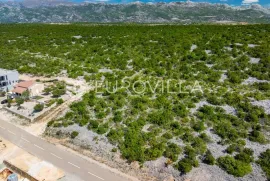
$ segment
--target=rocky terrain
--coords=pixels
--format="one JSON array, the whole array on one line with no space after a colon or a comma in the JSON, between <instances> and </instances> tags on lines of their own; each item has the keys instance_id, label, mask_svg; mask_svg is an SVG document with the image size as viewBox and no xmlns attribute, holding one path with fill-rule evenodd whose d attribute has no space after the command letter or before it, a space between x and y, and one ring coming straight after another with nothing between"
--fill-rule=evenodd
<instances>
[{"instance_id":1,"label":"rocky terrain","mask_svg":"<svg viewBox=\"0 0 270 181\"><path fill-rule=\"evenodd\" d=\"M201 23L262 23L270 23L270 10L259 5L244 6L238 7L234 7L224 4L196 3L191 2L153 3L143 3L137 2L125 4L86 3L81 4L53 3L44 3L34 4L28 3L2 2L0 5L0 23L35 23L39 22L46 23L60 23L83 22L109 23L112 22L127 22L150 23L178 23L182 24Z\"/></svg>"}]
</instances>

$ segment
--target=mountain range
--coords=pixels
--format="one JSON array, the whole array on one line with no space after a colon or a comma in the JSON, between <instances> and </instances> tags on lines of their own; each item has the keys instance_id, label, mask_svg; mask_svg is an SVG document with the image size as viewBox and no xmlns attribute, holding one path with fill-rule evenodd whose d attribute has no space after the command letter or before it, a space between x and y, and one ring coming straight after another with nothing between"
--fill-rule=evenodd
<instances>
[{"instance_id":1,"label":"mountain range","mask_svg":"<svg viewBox=\"0 0 270 181\"><path fill-rule=\"evenodd\" d=\"M106 23L126 22L149 23L178 23L182 24L201 23L270 23L270 9L257 5L243 6L235 7L224 4L201 3L187 2L155 3L145 3L137 2L125 4L90 3L75 4L69 3L59 3L55 4L47 3L38 4L38 5L25 4L17 2L2 2L0 5L0 23L68 23L83 22Z\"/></svg>"}]
</instances>

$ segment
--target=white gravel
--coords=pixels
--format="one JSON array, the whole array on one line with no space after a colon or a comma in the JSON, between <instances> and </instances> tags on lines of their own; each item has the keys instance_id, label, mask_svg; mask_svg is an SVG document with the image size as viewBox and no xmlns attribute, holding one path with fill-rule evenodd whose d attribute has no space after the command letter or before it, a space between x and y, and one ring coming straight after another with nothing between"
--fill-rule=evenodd
<instances>
[{"instance_id":1,"label":"white gravel","mask_svg":"<svg viewBox=\"0 0 270 181\"><path fill-rule=\"evenodd\" d=\"M258 46L260 45L252 44L248 44L249 49L250 48L253 48L257 46Z\"/></svg>"},{"instance_id":2,"label":"white gravel","mask_svg":"<svg viewBox=\"0 0 270 181\"><path fill-rule=\"evenodd\" d=\"M195 104L195 108L191 108L190 111L192 114L196 112L197 110L205 105L212 105L206 101L201 101Z\"/></svg>"},{"instance_id":3,"label":"white gravel","mask_svg":"<svg viewBox=\"0 0 270 181\"><path fill-rule=\"evenodd\" d=\"M83 37L80 35L77 36L73 36L73 38L80 39Z\"/></svg>"},{"instance_id":4,"label":"white gravel","mask_svg":"<svg viewBox=\"0 0 270 181\"><path fill-rule=\"evenodd\" d=\"M263 152L264 152L268 149L270 149L270 144L267 144L263 145L259 143L250 141L248 139L244 140L246 141L246 146L247 148L251 148L254 152L254 156L255 160L258 159L259 155Z\"/></svg>"},{"instance_id":5,"label":"white gravel","mask_svg":"<svg viewBox=\"0 0 270 181\"><path fill-rule=\"evenodd\" d=\"M250 57L250 63L253 64L258 64L260 60L260 58L256 58Z\"/></svg>"},{"instance_id":6,"label":"white gravel","mask_svg":"<svg viewBox=\"0 0 270 181\"><path fill-rule=\"evenodd\" d=\"M256 83L270 82L270 81L264 80L260 80L256 78L252 77L249 77L249 78L243 81L242 84L245 85Z\"/></svg>"},{"instance_id":7,"label":"white gravel","mask_svg":"<svg viewBox=\"0 0 270 181\"><path fill-rule=\"evenodd\" d=\"M219 82L223 82L229 77L225 74L227 73L223 73L221 76L220 80L219 81Z\"/></svg>"},{"instance_id":8,"label":"white gravel","mask_svg":"<svg viewBox=\"0 0 270 181\"><path fill-rule=\"evenodd\" d=\"M183 178L186 178L181 180L202 181L266 181L266 180L259 166L255 164L252 164L253 171L249 174L241 178L230 175L216 165L213 166L201 163L199 167L197 168L192 168L194 169Z\"/></svg>"},{"instance_id":9,"label":"white gravel","mask_svg":"<svg viewBox=\"0 0 270 181\"><path fill-rule=\"evenodd\" d=\"M193 44L192 45L190 51L191 52L197 48L197 45Z\"/></svg>"},{"instance_id":10,"label":"white gravel","mask_svg":"<svg viewBox=\"0 0 270 181\"><path fill-rule=\"evenodd\" d=\"M51 127L50 132L54 132L56 133L60 129L63 135L67 134L71 134L74 130L75 131L79 132L79 134L76 138L72 140L72 143L78 146L82 146L82 147L90 149L91 151L92 152L100 156L102 156L106 158L110 158L111 156L111 150L116 147L112 145L104 135L100 135L91 131L86 128L88 127L80 127L80 126L76 124L66 127L56 128L52 128Z\"/></svg>"},{"instance_id":11,"label":"white gravel","mask_svg":"<svg viewBox=\"0 0 270 181\"><path fill-rule=\"evenodd\" d=\"M221 145L217 143L220 141L221 141L221 139L218 135L214 134L212 130L210 129L212 128L209 128L204 132L210 137L211 141L211 142L207 144L209 145L207 145L209 150L210 150L215 158L219 158L218 157L226 155L225 152L225 151L227 147L226 145Z\"/></svg>"},{"instance_id":12,"label":"white gravel","mask_svg":"<svg viewBox=\"0 0 270 181\"><path fill-rule=\"evenodd\" d=\"M225 110L226 114L236 115L236 109L228 105L218 106L213 105L209 103L206 101L201 101L195 104L195 108L191 108L190 111L190 113L194 114L198 109L206 105L210 106L219 107L223 108Z\"/></svg>"},{"instance_id":13,"label":"white gravel","mask_svg":"<svg viewBox=\"0 0 270 181\"><path fill-rule=\"evenodd\" d=\"M262 107L264 110L266 114L270 115L270 100L263 100L259 101L254 101L250 103L256 106Z\"/></svg>"},{"instance_id":14,"label":"white gravel","mask_svg":"<svg viewBox=\"0 0 270 181\"><path fill-rule=\"evenodd\" d=\"M212 51L210 50L205 50L206 54L209 54L207 55L211 54Z\"/></svg>"},{"instance_id":15,"label":"white gravel","mask_svg":"<svg viewBox=\"0 0 270 181\"><path fill-rule=\"evenodd\" d=\"M236 109L228 105L223 105L225 106L218 106L224 109L226 113L226 114L235 115L235 117L237 112Z\"/></svg>"}]
</instances>

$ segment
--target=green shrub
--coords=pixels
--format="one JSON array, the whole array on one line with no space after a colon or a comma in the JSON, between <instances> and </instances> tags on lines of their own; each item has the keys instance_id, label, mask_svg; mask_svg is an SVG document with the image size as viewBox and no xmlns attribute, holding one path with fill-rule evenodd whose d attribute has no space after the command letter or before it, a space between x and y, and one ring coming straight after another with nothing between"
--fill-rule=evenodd
<instances>
[{"instance_id":1,"label":"green shrub","mask_svg":"<svg viewBox=\"0 0 270 181\"><path fill-rule=\"evenodd\" d=\"M117 152L117 148L114 148L110 151L113 152Z\"/></svg>"},{"instance_id":2,"label":"green shrub","mask_svg":"<svg viewBox=\"0 0 270 181\"><path fill-rule=\"evenodd\" d=\"M168 139L168 140L173 138L173 135L168 132L165 133L161 136L165 138L167 139Z\"/></svg>"},{"instance_id":3,"label":"green shrub","mask_svg":"<svg viewBox=\"0 0 270 181\"><path fill-rule=\"evenodd\" d=\"M252 168L250 164L237 160L230 156L223 156L225 157L220 157L217 159L218 165L228 173L235 176L239 177L243 177L244 176L252 171Z\"/></svg>"},{"instance_id":4,"label":"green shrub","mask_svg":"<svg viewBox=\"0 0 270 181\"><path fill-rule=\"evenodd\" d=\"M250 163L254 161L254 159L252 155L250 155L247 153L243 151L241 152L234 156L236 157L233 157L237 160L247 163Z\"/></svg>"},{"instance_id":5,"label":"green shrub","mask_svg":"<svg viewBox=\"0 0 270 181\"><path fill-rule=\"evenodd\" d=\"M108 130L108 128L104 125L100 125L97 130L98 135L99 134L103 134L107 132Z\"/></svg>"},{"instance_id":6,"label":"green shrub","mask_svg":"<svg viewBox=\"0 0 270 181\"><path fill-rule=\"evenodd\" d=\"M199 121L195 123L194 122L193 128L195 131L200 132L205 130L204 122L203 121Z\"/></svg>"},{"instance_id":7,"label":"green shrub","mask_svg":"<svg viewBox=\"0 0 270 181\"><path fill-rule=\"evenodd\" d=\"M71 138L74 139L75 138L80 134L76 131L73 131L71 134Z\"/></svg>"},{"instance_id":8,"label":"green shrub","mask_svg":"<svg viewBox=\"0 0 270 181\"><path fill-rule=\"evenodd\" d=\"M34 111L37 112L41 112L44 108L44 104L37 104L36 106L35 104Z\"/></svg>"},{"instance_id":9,"label":"green shrub","mask_svg":"<svg viewBox=\"0 0 270 181\"><path fill-rule=\"evenodd\" d=\"M24 99L23 99L19 97L16 98L16 103L18 107L22 106L20 105L24 103Z\"/></svg>"},{"instance_id":10,"label":"green shrub","mask_svg":"<svg viewBox=\"0 0 270 181\"><path fill-rule=\"evenodd\" d=\"M244 148L244 146L240 144L234 144L236 143L229 145L226 150L227 153L232 154L234 152L241 152Z\"/></svg>"},{"instance_id":11,"label":"green shrub","mask_svg":"<svg viewBox=\"0 0 270 181\"><path fill-rule=\"evenodd\" d=\"M268 179L270 179L270 149L267 149L265 152L261 153L257 162L261 167L264 172L265 172Z\"/></svg>"},{"instance_id":12,"label":"green shrub","mask_svg":"<svg viewBox=\"0 0 270 181\"><path fill-rule=\"evenodd\" d=\"M62 98L58 99L57 100L57 105L59 105L63 103L64 102Z\"/></svg>"},{"instance_id":13,"label":"green shrub","mask_svg":"<svg viewBox=\"0 0 270 181\"><path fill-rule=\"evenodd\" d=\"M197 156L196 150L190 146L188 145L189 146L185 146L184 151L185 154L187 158L193 159L194 158Z\"/></svg>"},{"instance_id":14,"label":"green shrub","mask_svg":"<svg viewBox=\"0 0 270 181\"><path fill-rule=\"evenodd\" d=\"M161 157L163 153L165 148L165 144L163 142L159 142L155 139L153 139L153 140L149 142L150 146L149 148L146 148L144 153L145 155L145 159L148 160L155 160L160 157Z\"/></svg>"},{"instance_id":15,"label":"green shrub","mask_svg":"<svg viewBox=\"0 0 270 181\"><path fill-rule=\"evenodd\" d=\"M198 161L194 158L190 159L192 158L184 158L180 160L176 166L180 172L185 174L191 171L193 167L198 167L199 165Z\"/></svg>"},{"instance_id":16,"label":"green shrub","mask_svg":"<svg viewBox=\"0 0 270 181\"><path fill-rule=\"evenodd\" d=\"M193 166L192 167L192 162L188 159L187 158L183 158L183 159L179 161L177 165L178 169L181 173L187 173L191 171Z\"/></svg>"},{"instance_id":17,"label":"green shrub","mask_svg":"<svg viewBox=\"0 0 270 181\"><path fill-rule=\"evenodd\" d=\"M47 127L49 127L53 125L54 124L54 120L52 120L47 123Z\"/></svg>"},{"instance_id":18,"label":"green shrub","mask_svg":"<svg viewBox=\"0 0 270 181\"><path fill-rule=\"evenodd\" d=\"M97 129L99 126L99 122L95 120L90 120L89 123L88 128L89 130L93 129Z\"/></svg>"},{"instance_id":19,"label":"green shrub","mask_svg":"<svg viewBox=\"0 0 270 181\"><path fill-rule=\"evenodd\" d=\"M249 140L252 141L257 142L263 144L265 144L267 141L263 134L264 133L259 132L261 131L253 130L249 135Z\"/></svg>"},{"instance_id":20,"label":"green shrub","mask_svg":"<svg viewBox=\"0 0 270 181\"><path fill-rule=\"evenodd\" d=\"M211 142L211 138L205 133L203 133L198 136L205 142Z\"/></svg>"},{"instance_id":21,"label":"green shrub","mask_svg":"<svg viewBox=\"0 0 270 181\"><path fill-rule=\"evenodd\" d=\"M191 145L195 150L197 154L203 154L205 153L207 149L207 145L205 143L201 138L197 137L196 137L192 143L191 144Z\"/></svg>"},{"instance_id":22,"label":"green shrub","mask_svg":"<svg viewBox=\"0 0 270 181\"><path fill-rule=\"evenodd\" d=\"M168 158L175 162L178 158L178 156L181 152L181 148L177 146L177 145L173 143L169 143L163 155Z\"/></svg>"},{"instance_id":23,"label":"green shrub","mask_svg":"<svg viewBox=\"0 0 270 181\"><path fill-rule=\"evenodd\" d=\"M125 135L124 136L124 142L119 145L123 157L127 159L127 160L131 162L134 161L144 162L145 160L145 156L144 152L145 152L144 144L144 140L142 136L141 132L138 131L133 129L128 129Z\"/></svg>"},{"instance_id":24,"label":"green shrub","mask_svg":"<svg viewBox=\"0 0 270 181\"><path fill-rule=\"evenodd\" d=\"M109 133L108 132L107 136L109 140L112 144L115 144L121 141L123 136L124 136L124 134L122 130L121 129L115 130L117 129L111 129Z\"/></svg>"},{"instance_id":25,"label":"green shrub","mask_svg":"<svg viewBox=\"0 0 270 181\"><path fill-rule=\"evenodd\" d=\"M121 122L123 120L122 116L122 112L118 111L114 113L113 121L116 122Z\"/></svg>"},{"instance_id":26,"label":"green shrub","mask_svg":"<svg viewBox=\"0 0 270 181\"><path fill-rule=\"evenodd\" d=\"M212 154L210 150L207 150L207 151L203 158L203 162L210 165L214 165L216 160L215 159Z\"/></svg>"}]
</instances>

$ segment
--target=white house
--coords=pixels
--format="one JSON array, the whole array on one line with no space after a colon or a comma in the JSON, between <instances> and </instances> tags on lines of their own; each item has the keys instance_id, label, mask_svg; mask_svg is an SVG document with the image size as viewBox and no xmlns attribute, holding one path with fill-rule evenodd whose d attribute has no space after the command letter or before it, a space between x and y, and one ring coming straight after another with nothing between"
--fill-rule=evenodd
<instances>
[{"instance_id":1,"label":"white house","mask_svg":"<svg viewBox=\"0 0 270 181\"><path fill-rule=\"evenodd\" d=\"M13 89L13 86L19 82L19 73L15 70L11 70L1 69L0 67L0 91L9 91Z\"/></svg>"}]
</instances>

